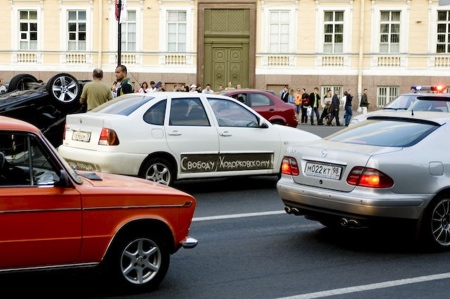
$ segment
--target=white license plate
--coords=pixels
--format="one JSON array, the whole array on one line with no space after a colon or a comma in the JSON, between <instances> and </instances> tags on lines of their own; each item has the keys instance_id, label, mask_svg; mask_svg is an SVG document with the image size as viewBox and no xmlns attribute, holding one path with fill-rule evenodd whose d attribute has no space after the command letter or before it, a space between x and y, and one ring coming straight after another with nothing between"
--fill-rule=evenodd
<instances>
[{"instance_id":1,"label":"white license plate","mask_svg":"<svg viewBox=\"0 0 450 299\"><path fill-rule=\"evenodd\" d=\"M306 165L304 171L305 174L310 176L314 176L338 180L340 179L342 170L342 167L323 164L313 163L306 163Z\"/></svg>"},{"instance_id":2,"label":"white license plate","mask_svg":"<svg viewBox=\"0 0 450 299\"><path fill-rule=\"evenodd\" d=\"M91 133L89 132L78 131L74 131L72 135L72 140L84 142L89 142L91 137Z\"/></svg>"}]
</instances>

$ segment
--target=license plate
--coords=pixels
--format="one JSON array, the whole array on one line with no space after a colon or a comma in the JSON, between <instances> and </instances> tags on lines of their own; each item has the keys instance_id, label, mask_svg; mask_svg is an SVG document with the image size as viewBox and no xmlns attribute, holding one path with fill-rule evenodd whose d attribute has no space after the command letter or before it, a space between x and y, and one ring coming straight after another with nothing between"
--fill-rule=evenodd
<instances>
[{"instance_id":1,"label":"license plate","mask_svg":"<svg viewBox=\"0 0 450 299\"><path fill-rule=\"evenodd\" d=\"M91 137L91 133L89 132L78 131L74 131L72 135L72 140L84 142L89 142Z\"/></svg>"},{"instance_id":2,"label":"license plate","mask_svg":"<svg viewBox=\"0 0 450 299\"><path fill-rule=\"evenodd\" d=\"M310 176L314 176L338 180L340 179L342 170L342 167L323 164L313 163L306 163L306 165L304 171L305 174Z\"/></svg>"}]
</instances>

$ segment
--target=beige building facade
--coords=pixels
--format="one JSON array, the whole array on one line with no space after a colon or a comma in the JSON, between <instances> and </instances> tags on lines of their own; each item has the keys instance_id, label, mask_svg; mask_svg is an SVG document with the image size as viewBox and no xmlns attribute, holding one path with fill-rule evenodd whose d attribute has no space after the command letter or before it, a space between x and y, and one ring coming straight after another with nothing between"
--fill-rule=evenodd
<instances>
[{"instance_id":1,"label":"beige building facade","mask_svg":"<svg viewBox=\"0 0 450 299\"><path fill-rule=\"evenodd\" d=\"M104 81L113 83L118 56L120 36L120 62L128 67L128 76L135 82L136 90L143 81L162 81L166 90L171 90L174 83L205 85L209 83L215 91L219 84L226 86L228 81L247 87L280 91L285 84L294 89L303 87L310 93L316 85L323 95L328 89L351 90L358 99L364 88L368 88L368 95L373 107L381 107L401 93L408 92L412 85L450 84L450 5L439 5L439 0L243 0L239 1L205 0L178 1L174 0L126 0L120 24L116 19L116 0L2 0L4 14L0 20L0 76L6 83L16 74L29 73L44 81L57 73L70 73L80 80L89 80L93 69L100 66L105 72Z\"/></svg>"}]
</instances>

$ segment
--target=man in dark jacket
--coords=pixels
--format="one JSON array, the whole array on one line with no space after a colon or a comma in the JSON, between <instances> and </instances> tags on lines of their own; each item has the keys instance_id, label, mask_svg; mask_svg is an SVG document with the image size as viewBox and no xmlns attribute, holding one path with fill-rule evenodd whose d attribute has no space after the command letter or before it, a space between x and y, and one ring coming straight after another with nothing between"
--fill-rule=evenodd
<instances>
[{"instance_id":1,"label":"man in dark jacket","mask_svg":"<svg viewBox=\"0 0 450 299\"><path fill-rule=\"evenodd\" d=\"M328 121L327 124L329 126L331 125L333 118L336 118L336 126L340 126L339 117L339 112L340 100L338 95L339 89L336 88L335 91L334 95L333 95L331 104L330 108L331 112L331 116Z\"/></svg>"},{"instance_id":2,"label":"man in dark jacket","mask_svg":"<svg viewBox=\"0 0 450 299\"><path fill-rule=\"evenodd\" d=\"M312 109L311 118L311 125L314 125L314 114L316 117L318 125L320 122L319 109L320 99L319 91L318 87L314 87L314 92L310 94L309 99L310 97L310 104Z\"/></svg>"},{"instance_id":3,"label":"man in dark jacket","mask_svg":"<svg viewBox=\"0 0 450 299\"><path fill-rule=\"evenodd\" d=\"M286 84L286 87L285 85L281 94L281 99L285 102L287 103L288 102L289 94L288 86Z\"/></svg>"}]
</instances>

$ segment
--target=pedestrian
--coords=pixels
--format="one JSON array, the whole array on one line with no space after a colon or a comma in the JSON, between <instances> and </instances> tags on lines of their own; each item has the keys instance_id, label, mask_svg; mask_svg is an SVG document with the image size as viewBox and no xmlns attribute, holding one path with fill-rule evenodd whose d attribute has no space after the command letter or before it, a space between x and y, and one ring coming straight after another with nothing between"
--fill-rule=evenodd
<instances>
[{"instance_id":1,"label":"pedestrian","mask_svg":"<svg viewBox=\"0 0 450 299\"><path fill-rule=\"evenodd\" d=\"M315 87L313 93L311 93L309 97L310 99L310 103L312 111L311 112L311 125L315 125L314 120L314 116L316 116L317 121L318 125L320 120L319 113L319 104L321 99L319 94L319 88L317 87Z\"/></svg>"},{"instance_id":2,"label":"pedestrian","mask_svg":"<svg viewBox=\"0 0 450 299\"><path fill-rule=\"evenodd\" d=\"M2 93L6 93L7 91L7 89L5 85L3 85L3 82L1 78L0 80L0 94Z\"/></svg>"},{"instance_id":3,"label":"pedestrian","mask_svg":"<svg viewBox=\"0 0 450 299\"><path fill-rule=\"evenodd\" d=\"M120 95L126 94L133 93L134 89L131 81L127 76L127 70L126 66L122 65L118 65L115 70L115 74L118 85L116 90L117 96L122 96Z\"/></svg>"},{"instance_id":4,"label":"pedestrian","mask_svg":"<svg viewBox=\"0 0 450 299\"><path fill-rule=\"evenodd\" d=\"M202 90L202 93L209 94L211 94L215 92L211 89L211 85L209 83L207 84L206 85L205 89Z\"/></svg>"},{"instance_id":5,"label":"pedestrian","mask_svg":"<svg viewBox=\"0 0 450 299\"><path fill-rule=\"evenodd\" d=\"M339 114L340 100L338 95L339 89L337 88L336 87L335 91L334 95L333 95L330 108L331 112L331 115L327 123L328 126L332 126L331 125L334 117L336 120L336 126L340 126L339 118Z\"/></svg>"},{"instance_id":6,"label":"pedestrian","mask_svg":"<svg viewBox=\"0 0 450 299\"><path fill-rule=\"evenodd\" d=\"M289 92L288 86L286 84L283 88L280 98L286 103L288 102Z\"/></svg>"},{"instance_id":7,"label":"pedestrian","mask_svg":"<svg viewBox=\"0 0 450 299\"><path fill-rule=\"evenodd\" d=\"M370 104L367 97L367 89L365 88L361 97L360 107L362 108L362 113L365 114L367 113L368 108Z\"/></svg>"},{"instance_id":8,"label":"pedestrian","mask_svg":"<svg viewBox=\"0 0 450 299\"><path fill-rule=\"evenodd\" d=\"M112 99L113 97L110 89L107 85L102 82L103 76L103 71L99 68L95 68L92 74L93 80L85 84L83 88L82 93L80 97L80 102L82 105L87 104L87 112L95 108Z\"/></svg>"},{"instance_id":9,"label":"pedestrian","mask_svg":"<svg viewBox=\"0 0 450 299\"><path fill-rule=\"evenodd\" d=\"M324 98L323 104L323 108L321 116L319 121L319 125L323 125L323 120L326 119L328 120L331 113L330 106L331 108L332 95L331 90L328 90L327 93Z\"/></svg>"},{"instance_id":10,"label":"pedestrian","mask_svg":"<svg viewBox=\"0 0 450 299\"><path fill-rule=\"evenodd\" d=\"M114 81L111 87L111 91L112 95L113 98L117 97L117 88L118 82L116 81Z\"/></svg>"},{"instance_id":11,"label":"pedestrian","mask_svg":"<svg viewBox=\"0 0 450 299\"><path fill-rule=\"evenodd\" d=\"M344 122L345 126L348 126L352 117L352 102L353 96L350 94L351 90L351 89L346 90L348 91L344 91L344 95L346 99L345 103L344 104L345 111Z\"/></svg>"},{"instance_id":12,"label":"pedestrian","mask_svg":"<svg viewBox=\"0 0 450 299\"><path fill-rule=\"evenodd\" d=\"M295 99L295 103L297 116L297 120L300 120L300 116L299 118L301 108L302 100L302 94L300 89L298 87L294 95Z\"/></svg>"},{"instance_id":13,"label":"pedestrian","mask_svg":"<svg viewBox=\"0 0 450 299\"><path fill-rule=\"evenodd\" d=\"M310 108L310 99L308 94L306 93L306 89L304 88L302 88L302 94L301 113L301 123L305 123L306 124L308 119L307 110L309 106Z\"/></svg>"},{"instance_id":14,"label":"pedestrian","mask_svg":"<svg viewBox=\"0 0 450 299\"><path fill-rule=\"evenodd\" d=\"M150 90L147 82L145 80L141 85L141 86L138 92L141 93L148 93Z\"/></svg>"},{"instance_id":15,"label":"pedestrian","mask_svg":"<svg viewBox=\"0 0 450 299\"><path fill-rule=\"evenodd\" d=\"M288 103L291 104L295 105L295 100L294 89L290 88L292 89L289 90Z\"/></svg>"},{"instance_id":16,"label":"pedestrian","mask_svg":"<svg viewBox=\"0 0 450 299\"><path fill-rule=\"evenodd\" d=\"M163 91L163 89L161 81L158 81L155 85L154 91L152 92L159 92Z\"/></svg>"},{"instance_id":17,"label":"pedestrian","mask_svg":"<svg viewBox=\"0 0 450 299\"><path fill-rule=\"evenodd\" d=\"M194 93L198 93L197 89L197 85L193 84L191 84L189 92Z\"/></svg>"}]
</instances>

